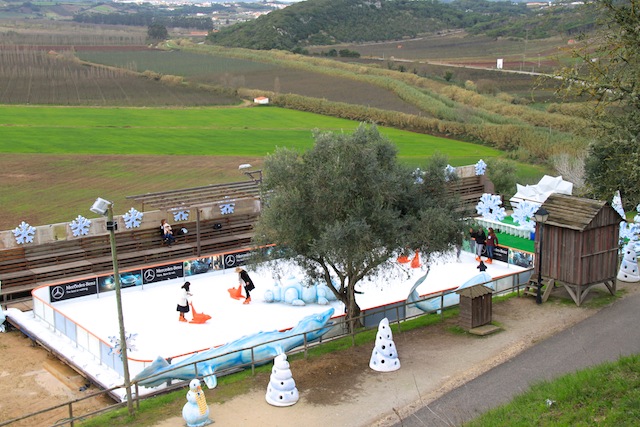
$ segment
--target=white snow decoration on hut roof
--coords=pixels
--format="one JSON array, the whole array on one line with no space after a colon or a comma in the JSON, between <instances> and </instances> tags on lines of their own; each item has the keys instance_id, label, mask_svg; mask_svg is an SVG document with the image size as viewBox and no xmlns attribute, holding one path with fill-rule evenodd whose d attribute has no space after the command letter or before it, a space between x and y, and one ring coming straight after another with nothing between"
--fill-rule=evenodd
<instances>
[{"instance_id":1,"label":"white snow decoration on hut roof","mask_svg":"<svg viewBox=\"0 0 640 427\"><path fill-rule=\"evenodd\" d=\"M517 190L516 194L510 199L511 205L515 206L522 201L536 202L542 204L551 194L555 193L568 195L572 195L573 183L563 180L562 176L552 177L545 174L538 184L534 185L529 185L523 186L519 184L516 184Z\"/></svg>"}]
</instances>

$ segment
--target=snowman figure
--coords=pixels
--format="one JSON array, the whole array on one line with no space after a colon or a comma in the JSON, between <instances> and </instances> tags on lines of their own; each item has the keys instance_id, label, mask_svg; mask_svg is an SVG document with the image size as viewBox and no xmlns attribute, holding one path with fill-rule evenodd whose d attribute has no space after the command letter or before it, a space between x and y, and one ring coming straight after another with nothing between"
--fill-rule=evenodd
<instances>
[{"instance_id":1,"label":"snowman figure","mask_svg":"<svg viewBox=\"0 0 640 427\"><path fill-rule=\"evenodd\" d=\"M208 418L210 413L203 390L202 390L200 381L197 379L192 379L189 385L190 389L186 395L187 403L183 406L182 415L188 427L202 427L213 422Z\"/></svg>"},{"instance_id":2,"label":"snowman figure","mask_svg":"<svg viewBox=\"0 0 640 427\"><path fill-rule=\"evenodd\" d=\"M299 393L294 382L286 354L283 353L275 357L269 384L267 389L266 400L270 405L281 407L290 406L296 403L299 398Z\"/></svg>"}]
</instances>

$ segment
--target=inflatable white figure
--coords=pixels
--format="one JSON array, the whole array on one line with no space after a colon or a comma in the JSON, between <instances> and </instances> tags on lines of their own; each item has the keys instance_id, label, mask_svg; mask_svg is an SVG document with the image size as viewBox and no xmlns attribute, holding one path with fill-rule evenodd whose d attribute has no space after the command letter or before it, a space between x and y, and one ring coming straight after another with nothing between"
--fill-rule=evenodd
<instances>
[{"instance_id":1,"label":"inflatable white figure","mask_svg":"<svg viewBox=\"0 0 640 427\"><path fill-rule=\"evenodd\" d=\"M320 305L328 305L330 301L335 301L336 297L326 284L321 283L308 286L304 284L296 276L292 276L281 283L275 282L273 288L265 291L264 296L264 301L269 303L274 302L283 302L295 306L304 306L307 304L316 303Z\"/></svg>"},{"instance_id":2,"label":"inflatable white figure","mask_svg":"<svg viewBox=\"0 0 640 427\"><path fill-rule=\"evenodd\" d=\"M624 253L623 258L619 272L617 276L618 280L626 282L636 282L640 281L640 274L638 270L638 265L637 258L634 246L635 246L635 242L631 241L624 247Z\"/></svg>"},{"instance_id":3,"label":"inflatable white figure","mask_svg":"<svg viewBox=\"0 0 640 427\"><path fill-rule=\"evenodd\" d=\"M370 368L379 372L389 372L397 370L401 367L393 338L388 319L385 318L380 321L375 344L369 364Z\"/></svg>"},{"instance_id":4,"label":"inflatable white figure","mask_svg":"<svg viewBox=\"0 0 640 427\"><path fill-rule=\"evenodd\" d=\"M0 310L0 332L5 332L5 327L4 323L6 319L6 316L4 311Z\"/></svg>"},{"instance_id":5,"label":"inflatable white figure","mask_svg":"<svg viewBox=\"0 0 640 427\"><path fill-rule=\"evenodd\" d=\"M266 400L270 405L282 407L290 406L296 403L299 399L299 393L297 389L289 367L286 354L283 353L275 357L269 384L267 389Z\"/></svg>"},{"instance_id":6,"label":"inflatable white figure","mask_svg":"<svg viewBox=\"0 0 640 427\"><path fill-rule=\"evenodd\" d=\"M188 427L199 427L207 425L213 422L209 418L210 411L205 398L204 392L198 379L191 380L189 385L190 389L186 396L187 401L182 410L182 415Z\"/></svg>"}]
</instances>

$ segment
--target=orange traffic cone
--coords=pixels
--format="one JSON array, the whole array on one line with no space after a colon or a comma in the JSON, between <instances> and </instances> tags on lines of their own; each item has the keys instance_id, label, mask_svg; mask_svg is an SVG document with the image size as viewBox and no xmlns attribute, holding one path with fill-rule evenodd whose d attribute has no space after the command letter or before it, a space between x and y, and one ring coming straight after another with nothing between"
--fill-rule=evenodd
<instances>
[{"instance_id":1,"label":"orange traffic cone","mask_svg":"<svg viewBox=\"0 0 640 427\"><path fill-rule=\"evenodd\" d=\"M419 253L417 250L411 262L411 267L414 268L419 268L421 267Z\"/></svg>"},{"instance_id":2,"label":"orange traffic cone","mask_svg":"<svg viewBox=\"0 0 640 427\"><path fill-rule=\"evenodd\" d=\"M410 261L410 260L406 255L402 255L397 258L397 262L402 263L409 263Z\"/></svg>"},{"instance_id":3,"label":"orange traffic cone","mask_svg":"<svg viewBox=\"0 0 640 427\"><path fill-rule=\"evenodd\" d=\"M229 288L228 291L232 299L240 299L242 298L242 294L241 292L242 286L240 285L238 285L237 289L235 288Z\"/></svg>"}]
</instances>

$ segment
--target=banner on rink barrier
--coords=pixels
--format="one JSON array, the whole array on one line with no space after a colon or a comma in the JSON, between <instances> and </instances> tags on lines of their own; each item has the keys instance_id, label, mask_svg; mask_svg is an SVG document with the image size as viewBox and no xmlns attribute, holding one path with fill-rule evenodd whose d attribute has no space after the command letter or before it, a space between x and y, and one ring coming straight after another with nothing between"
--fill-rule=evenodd
<instances>
[{"instance_id":1,"label":"banner on rink barrier","mask_svg":"<svg viewBox=\"0 0 640 427\"><path fill-rule=\"evenodd\" d=\"M78 297L95 294L97 293L97 288L96 279L90 279L51 286L49 287L50 299L51 303Z\"/></svg>"}]
</instances>

